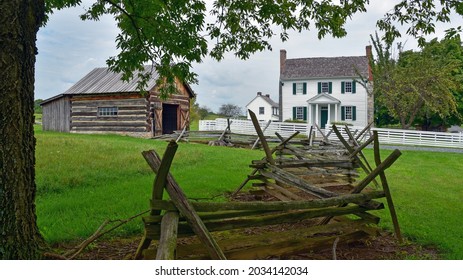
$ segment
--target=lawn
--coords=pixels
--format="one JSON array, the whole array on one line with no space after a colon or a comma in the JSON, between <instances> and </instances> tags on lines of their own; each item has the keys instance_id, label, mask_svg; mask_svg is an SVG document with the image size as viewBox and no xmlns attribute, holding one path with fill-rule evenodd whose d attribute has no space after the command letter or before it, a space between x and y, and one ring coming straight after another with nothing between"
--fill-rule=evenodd
<instances>
[{"instance_id":1,"label":"lawn","mask_svg":"<svg viewBox=\"0 0 463 280\"><path fill-rule=\"evenodd\" d=\"M49 132L42 132L38 127L36 131L37 143L36 179L37 183L37 212L39 227L46 240L52 243L85 238L92 234L105 219L124 219L148 209L154 175L140 154L144 150L153 149L162 154L167 142L112 135L83 135ZM463 211L463 179L460 175L463 168L463 154L439 153L429 153L417 151L404 151L402 156L387 172L388 177L402 230L408 239L424 245L435 245L450 259L463 259L463 233L460 222ZM248 166L252 160L263 157L263 152L240 149L183 143L179 146L172 168L172 173L190 198L203 199L223 199L224 192L233 190L244 180L251 170ZM142 222L138 219L117 230L114 234L118 236L142 235ZM381 226L390 229L391 225L387 210L383 210ZM366 155L372 157L372 152L367 150ZM390 151L383 151L384 159Z\"/></svg>"}]
</instances>

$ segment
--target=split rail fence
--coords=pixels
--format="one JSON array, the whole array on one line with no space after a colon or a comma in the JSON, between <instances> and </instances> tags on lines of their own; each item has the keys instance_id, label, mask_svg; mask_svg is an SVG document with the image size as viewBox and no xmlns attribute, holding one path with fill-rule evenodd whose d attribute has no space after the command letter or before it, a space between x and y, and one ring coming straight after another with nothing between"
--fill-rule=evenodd
<instances>
[{"instance_id":1,"label":"split rail fence","mask_svg":"<svg viewBox=\"0 0 463 280\"><path fill-rule=\"evenodd\" d=\"M294 138L298 132L286 138L276 133L281 142L271 149L253 113L254 126L266 155L261 159L252 161L250 166L253 170L232 195L233 199L227 202L201 202L189 200L169 171L178 146L175 140L169 143L162 159L154 150L143 152L144 157L156 175L150 202L151 214L143 218L145 232L134 258L179 259L259 259L271 257L281 257L323 248L331 248L334 243L344 244L364 238L375 232L373 225L379 223L379 217L372 213L384 208L383 203L375 199L386 198L396 236L401 241L401 234L390 191L384 171L392 165L402 153L395 149L385 160L381 160L377 131L361 145L349 129L344 130L349 137L345 139L337 127L333 125L333 133L341 140L334 144L326 134L320 142L309 139ZM374 165L367 161L361 150L372 142L374 147ZM242 196L260 197L258 201L241 201ZM367 175L358 181L357 168L362 168ZM150 247L153 240L156 245Z\"/></svg>"}]
</instances>

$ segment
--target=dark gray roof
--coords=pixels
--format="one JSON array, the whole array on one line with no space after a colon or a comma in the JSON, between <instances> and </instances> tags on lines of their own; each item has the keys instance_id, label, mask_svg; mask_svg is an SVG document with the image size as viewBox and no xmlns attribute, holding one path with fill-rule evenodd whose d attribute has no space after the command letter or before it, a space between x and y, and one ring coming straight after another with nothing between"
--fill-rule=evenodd
<instances>
[{"instance_id":1,"label":"dark gray roof","mask_svg":"<svg viewBox=\"0 0 463 280\"><path fill-rule=\"evenodd\" d=\"M261 98L262 98L273 107L279 107L279 104L273 101L270 97L271 96L269 96L262 94L258 95L260 94L258 92L257 96L256 96L245 106L247 107L255 100L260 97Z\"/></svg>"},{"instance_id":2,"label":"dark gray roof","mask_svg":"<svg viewBox=\"0 0 463 280\"><path fill-rule=\"evenodd\" d=\"M268 96L264 95L265 96L260 96L265 100L273 107L279 107L279 104L275 102Z\"/></svg>"},{"instance_id":3,"label":"dark gray roof","mask_svg":"<svg viewBox=\"0 0 463 280\"><path fill-rule=\"evenodd\" d=\"M120 93L139 92L137 86L140 79L137 72L134 73L134 78L128 82L124 82L122 79L122 74L110 71L107 67L94 69L71 87L63 93L66 95L69 94L84 94L107 93ZM143 90L151 90L155 85L158 74L151 66L144 66L144 70L143 73L153 73L147 84L147 87Z\"/></svg>"},{"instance_id":4,"label":"dark gray roof","mask_svg":"<svg viewBox=\"0 0 463 280\"><path fill-rule=\"evenodd\" d=\"M309 78L320 78L343 77L358 77L356 70L364 77L368 77L368 58L365 56L351 56L347 57L321 57L307 58L287 59L285 62L284 70L281 74L281 80L285 80Z\"/></svg>"}]
</instances>

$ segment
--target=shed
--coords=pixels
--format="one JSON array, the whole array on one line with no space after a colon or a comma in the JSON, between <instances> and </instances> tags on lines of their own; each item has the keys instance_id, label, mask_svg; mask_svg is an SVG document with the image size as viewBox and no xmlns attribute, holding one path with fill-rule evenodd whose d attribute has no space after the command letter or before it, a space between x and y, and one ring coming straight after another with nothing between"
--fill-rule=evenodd
<instances>
[{"instance_id":1,"label":"shed","mask_svg":"<svg viewBox=\"0 0 463 280\"><path fill-rule=\"evenodd\" d=\"M166 100L160 99L156 81L158 75L152 66L145 66L143 74L151 73L151 77L148 81L144 90L147 94L142 94L137 87L139 82L138 73L133 74L135 78L128 82L122 81L122 74L113 72L106 68L96 68L63 93L48 99L42 102L43 112L43 130L82 133L117 133L149 137L171 133L175 130L179 130L190 124L190 102L195 95L191 88L188 84L176 81L177 93L172 95Z\"/></svg>"}]
</instances>

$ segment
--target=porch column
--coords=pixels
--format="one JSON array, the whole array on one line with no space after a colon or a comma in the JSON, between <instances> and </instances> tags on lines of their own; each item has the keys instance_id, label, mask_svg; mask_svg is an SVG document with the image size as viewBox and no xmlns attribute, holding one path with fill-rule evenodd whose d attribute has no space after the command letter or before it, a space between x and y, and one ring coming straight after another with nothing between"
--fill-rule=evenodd
<instances>
[{"instance_id":1,"label":"porch column","mask_svg":"<svg viewBox=\"0 0 463 280\"><path fill-rule=\"evenodd\" d=\"M308 104L307 117L307 122L309 126L311 126L313 122L312 115L312 106L309 102Z\"/></svg>"},{"instance_id":2,"label":"porch column","mask_svg":"<svg viewBox=\"0 0 463 280\"><path fill-rule=\"evenodd\" d=\"M337 122L338 120L338 105L339 104L335 103L335 117L334 121Z\"/></svg>"},{"instance_id":3,"label":"porch column","mask_svg":"<svg viewBox=\"0 0 463 280\"><path fill-rule=\"evenodd\" d=\"M319 119L318 121L319 111L319 105L317 102L316 106L315 117L315 121L314 123L318 125L319 125Z\"/></svg>"},{"instance_id":4,"label":"porch column","mask_svg":"<svg viewBox=\"0 0 463 280\"><path fill-rule=\"evenodd\" d=\"M327 109L328 107L328 115L326 127L329 127L330 126L331 110L331 104L328 104Z\"/></svg>"}]
</instances>

